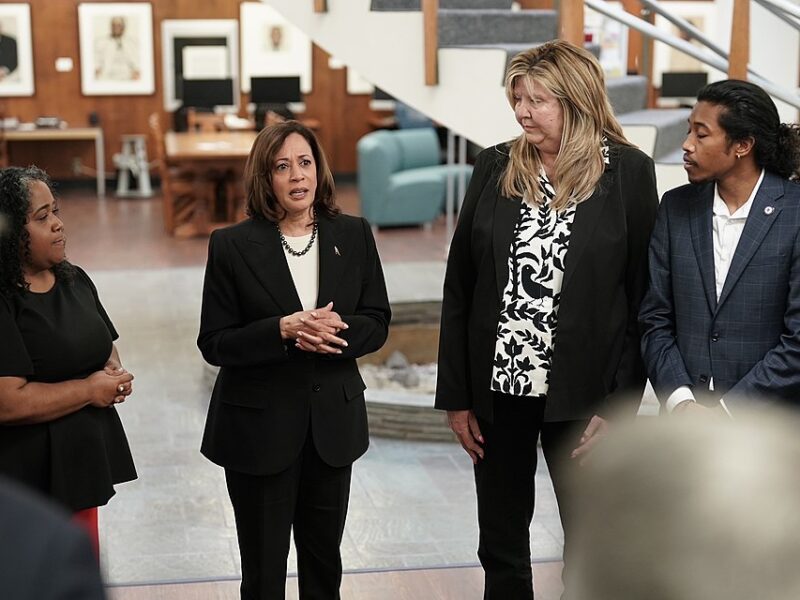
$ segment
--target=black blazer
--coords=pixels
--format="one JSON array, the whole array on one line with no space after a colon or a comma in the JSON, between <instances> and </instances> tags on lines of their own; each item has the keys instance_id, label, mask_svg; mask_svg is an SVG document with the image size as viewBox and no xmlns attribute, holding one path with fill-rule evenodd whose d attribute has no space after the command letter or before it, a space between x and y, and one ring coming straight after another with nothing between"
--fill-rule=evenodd
<instances>
[{"instance_id":1,"label":"black blazer","mask_svg":"<svg viewBox=\"0 0 800 600\"><path fill-rule=\"evenodd\" d=\"M653 161L637 149L612 144L608 164L592 196L577 206L566 256L545 421L558 421L590 418L593 414L605 414L622 402L630 412L636 411L646 379L639 350L638 309L647 285L647 248L658 205ZM508 161L507 144L488 148L479 154L451 245L444 285L440 340L436 408L451 410L472 409L477 415L489 421L493 419L491 376L502 296L507 281L509 252L520 210L522 199L502 197L498 183Z\"/></svg>"},{"instance_id":2,"label":"black blazer","mask_svg":"<svg viewBox=\"0 0 800 600\"><path fill-rule=\"evenodd\" d=\"M221 367L212 394L201 451L209 460L232 470L259 475L279 472L289 466L300 453L310 429L317 452L330 466L347 466L366 451L369 442L363 384L355 359L380 348L386 339L391 315L381 265L370 227L364 219L342 215L335 218L319 217L319 292L317 306L325 306L330 300L349 328L339 335L349 343L341 355L323 356L294 349L294 342L280 339L279 318L302 309L274 223L254 218L212 233L205 278L198 346L207 362Z\"/></svg>"}]
</instances>

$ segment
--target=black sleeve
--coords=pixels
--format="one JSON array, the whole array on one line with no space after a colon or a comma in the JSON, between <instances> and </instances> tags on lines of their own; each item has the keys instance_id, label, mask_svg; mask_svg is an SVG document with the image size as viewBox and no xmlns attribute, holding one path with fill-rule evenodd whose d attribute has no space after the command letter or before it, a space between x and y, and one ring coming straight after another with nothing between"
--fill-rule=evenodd
<instances>
[{"instance_id":1,"label":"black sleeve","mask_svg":"<svg viewBox=\"0 0 800 600\"><path fill-rule=\"evenodd\" d=\"M200 326L197 345L208 364L224 367L246 367L279 363L288 361L289 355L280 333L280 315L246 322L240 308L240 295L244 292L239 289L231 262L232 245L229 238L222 237L223 229L213 232L209 241L208 256L203 287Z\"/></svg>"},{"instance_id":2,"label":"black sleeve","mask_svg":"<svg viewBox=\"0 0 800 600\"><path fill-rule=\"evenodd\" d=\"M17 326L10 303L5 297L0 296L0 344L0 377L26 377L33 374L33 365L21 334Z\"/></svg>"},{"instance_id":3,"label":"black sleeve","mask_svg":"<svg viewBox=\"0 0 800 600\"><path fill-rule=\"evenodd\" d=\"M94 298L96 307L99 314L105 323L109 331L112 340L117 340L119 336L115 328L101 302L95 285L86 272L81 268L76 266L76 277L90 289Z\"/></svg>"},{"instance_id":4,"label":"black sleeve","mask_svg":"<svg viewBox=\"0 0 800 600\"><path fill-rule=\"evenodd\" d=\"M469 184L450 246L444 283L438 357L438 369L435 402L436 409L453 410L464 410L472 407L472 397L470 389L468 342L467 330L477 273L473 263L471 241L474 215L481 195L487 185L496 184L497 180L492 175L496 148L489 148L481 153L476 161L472 177Z\"/></svg>"},{"instance_id":5,"label":"black sleeve","mask_svg":"<svg viewBox=\"0 0 800 600\"><path fill-rule=\"evenodd\" d=\"M633 413L638 407L646 381L646 372L641 353L641 340L638 315L648 284L648 249L658 209L658 198L653 160L639 152L634 152L635 160L629 160L627 166L620 164L620 195L626 211L627 241L628 251L625 284L628 314L625 338L622 355L615 376L615 391L607 400L607 409L618 410L623 405Z\"/></svg>"},{"instance_id":6,"label":"black sleeve","mask_svg":"<svg viewBox=\"0 0 800 600\"><path fill-rule=\"evenodd\" d=\"M340 315L349 328L337 334L349 343L339 355L322 355L331 360L360 357L380 349L386 341L391 313L381 262L370 226L366 219L360 218L366 248L361 291L355 313L350 315Z\"/></svg>"}]
</instances>

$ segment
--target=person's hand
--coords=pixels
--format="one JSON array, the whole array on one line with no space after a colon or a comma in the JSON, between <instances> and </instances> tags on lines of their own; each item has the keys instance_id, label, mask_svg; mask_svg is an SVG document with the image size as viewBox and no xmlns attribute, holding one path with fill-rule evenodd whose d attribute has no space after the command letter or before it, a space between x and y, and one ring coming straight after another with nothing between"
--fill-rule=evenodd
<instances>
[{"instance_id":1,"label":"person's hand","mask_svg":"<svg viewBox=\"0 0 800 600\"><path fill-rule=\"evenodd\" d=\"M607 434L609 428L608 421L597 415L594 415L582 435L579 441L579 445L571 452L571 459L579 459L579 466L585 466L591 452L595 447Z\"/></svg>"},{"instance_id":2,"label":"person's hand","mask_svg":"<svg viewBox=\"0 0 800 600\"><path fill-rule=\"evenodd\" d=\"M672 412L673 415L684 415L706 417L710 417L713 410L697 402L690 400L686 400L676 405Z\"/></svg>"},{"instance_id":3,"label":"person's hand","mask_svg":"<svg viewBox=\"0 0 800 600\"><path fill-rule=\"evenodd\" d=\"M331 302L326 306L311 312L310 317L302 317L301 321L305 327L299 331L297 347L302 350L328 354L341 354L341 348L348 346L347 342L336 334L349 327L333 309L333 303Z\"/></svg>"},{"instance_id":4,"label":"person's hand","mask_svg":"<svg viewBox=\"0 0 800 600\"><path fill-rule=\"evenodd\" d=\"M310 311L300 311L282 318L280 324L282 339L295 339L297 348L305 351L328 354L342 354L339 347L347 347L347 342L335 334L349 327L333 309L333 303L329 302L326 306Z\"/></svg>"},{"instance_id":5,"label":"person's hand","mask_svg":"<svg viewBox=\"0 0 800 600\"><path fill-rule=\"evenodd\" d=\"M104 370L95 372L86 379L89 386L89 393L90 405L97 407L103 408L123 402L132 392L132 382L134 378L133 374L123 370L119 373L113 374Z\"/></svg>"},{"instance_id":6,"label":"person's hand","mask_svg":"<svg viewBox=\"0 0 800 600\"><path fill-rule=\"evenodd\" d=\"M464 450L468 453L474 465L484 457L484 451L482 445L484 442L477 419L472 410L448 410L447 413L448 424L457 437Z\"/></svg>"}]
</instances>

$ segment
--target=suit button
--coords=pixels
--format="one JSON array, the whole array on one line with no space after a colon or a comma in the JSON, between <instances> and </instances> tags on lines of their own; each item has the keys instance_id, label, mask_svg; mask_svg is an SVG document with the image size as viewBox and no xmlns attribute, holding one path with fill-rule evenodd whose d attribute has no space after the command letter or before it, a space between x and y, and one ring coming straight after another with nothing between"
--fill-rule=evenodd
<instances>
[{"instance_id":1,"label":"suit button","mask_svg":"<svg viewBox=\"0 0 800 600\"><path fill-rule=\"evenodd\" d=\"M700 375L699 377L699 381L702 383L707 383L708 381L708 376L706 375Z\"/></svg>"},{"instance_id":2,"label":"suit button","mask_svg":"<svg viewBox=\"0 0 800 600\"><path fill-rule=\"evenodd\" d=\"M318 392L321 390L321 386L318 384L314 384L312 388L313 392Z\"/></svg>"},{"instance_id":3,"label":"suit button","mask_svg":"<svg viewBox=\"0 0 800 600\"><path fill-rule=\"evenodd\" d=\"M711 341L713 342L717 342L718 341L720 336L719 336L718 332L714 332L711 337Z\"/></svg>"}]
</instances>

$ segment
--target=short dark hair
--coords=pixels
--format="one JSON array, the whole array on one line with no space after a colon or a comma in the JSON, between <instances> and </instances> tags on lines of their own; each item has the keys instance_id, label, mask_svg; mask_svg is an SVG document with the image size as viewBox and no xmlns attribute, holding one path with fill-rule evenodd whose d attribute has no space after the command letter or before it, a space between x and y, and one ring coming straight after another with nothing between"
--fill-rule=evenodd
<instances>
[{"instance_id":1,"label":"short dark hair","mask_svg":"<svg viewBox=\"0 0 800 600\"><path fill-rule=\"evenodd\" d=\"M788 179L797 179L800 174L800 131L796 124L781 124L776 106L772 99L761 87L746 81L729 79L712 83L702 88L698 94L698 100L722 107L718 122L732 143L752 138L754 142L754 158L758 166Z\"/></svg>"},{"instance_id":2,"label":"short dark hair","mask_svg":"<svg viewBox=\"0 0 800 600\"><path fill-rule=\"evenodd\" d=\"M249 216L278 222L285 216L285 212L277 201L272 184L272 173L276 157L287 138L294 133L301 135L309 144L316 164L317 184L313 206L317 215L335 216L340 212L335 202L335 185L324 152L316 136L309 128L294 120L271 125L263 129L256 138L245 166L244 179L246 198L246 211Z\"/></svg>"},{"instance_id":3,"label":"short dark hair","mask_svg":"<svg viewBox=\"0 0 800 600\"><path fill-rule=\"evenodd\" d=\"M24 260L30 255L30 238L26 227L30 205L30 186L35 181L43 182L54 194L53 183L44 171L34 166L26 167L11 167L0 170L0 294L7 296L27 290L29 286L24 277L23 268ZM53 269L57 277L69 281L74 273L74 267L65 260Z\"/></svg>"}]
</instances>

